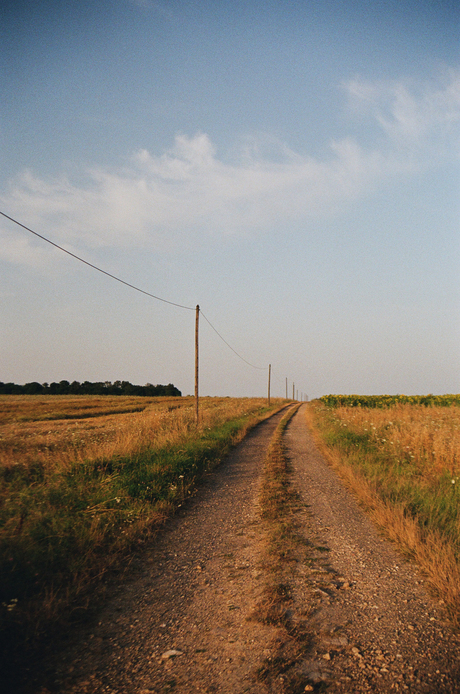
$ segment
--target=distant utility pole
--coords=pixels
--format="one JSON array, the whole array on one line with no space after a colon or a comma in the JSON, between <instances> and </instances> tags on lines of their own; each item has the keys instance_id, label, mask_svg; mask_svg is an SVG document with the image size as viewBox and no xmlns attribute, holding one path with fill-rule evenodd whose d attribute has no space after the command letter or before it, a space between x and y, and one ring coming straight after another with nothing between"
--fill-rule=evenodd
<instances>
[{"instance_id":1,"label":"distant utility pole","mask_svg":"<svg viewBox=\"0 0 460 694\"><path fill-rule=\"evenodd\" d=\"M269 364L268 377L268 405L270 408L270 390L271 372L271 364Z\"/></svg>"},{"instance_id":2,"label":"distant utility pole","mask_svg":"<svg viewBox=\"0 0 460 694\"><path fill-rule=\"evenodd\" d=\"M288 397L288 380L286 376L286 400Z\"/></svg>"},{"instance_id":3,"label":"distant utility pole","mask_svg":"<svg viewBox=\"0 0 460 694\"><path fill-rule=\"evenodd\" d=\"M199 420L199 313L200 309L198 304L196 307L195 334L195 416L196 426L198 426Z\"/></svg>"},{"instance_id":4,"label":"distant utility pole","mask_svg":"<svg viewBox=\"0 0 460 694\"><path fill-rule=\"evenodd\" d=\"M293 388L292 395L292 399L295 400L295 385L293 381Z\"/></svg>"}]
</instances>

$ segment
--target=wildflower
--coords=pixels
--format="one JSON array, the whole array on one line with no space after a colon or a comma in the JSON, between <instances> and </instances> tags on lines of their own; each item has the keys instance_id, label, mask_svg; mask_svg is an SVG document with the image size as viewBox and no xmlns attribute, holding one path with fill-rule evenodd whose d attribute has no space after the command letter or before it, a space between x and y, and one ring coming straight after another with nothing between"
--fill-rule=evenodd
<instances>
[{"instance_id":1,"label":"wildflower","mask_svg":"<svg viewBox=\"0 0 460 694\"><path fill-rule=\"evenodd\" d=\"M18 599L13 599L8 603L3 602L2 605L2 606L6 608L8 612L10 612L14 610L17 605L18 601Z\"/></svg>"}]
</instances>

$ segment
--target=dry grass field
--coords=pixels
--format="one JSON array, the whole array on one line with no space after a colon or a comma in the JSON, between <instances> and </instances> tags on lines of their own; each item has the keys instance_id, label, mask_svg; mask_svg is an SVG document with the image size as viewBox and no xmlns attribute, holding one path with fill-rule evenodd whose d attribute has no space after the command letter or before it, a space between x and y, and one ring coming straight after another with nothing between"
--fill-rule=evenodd
<instances>
[{"instance_id":1,"label":"dry grass field","mask_svg":"<svg viewBox=\"0 0 460 694\"><path fill-rule=\"evenodd\" d=\"M168 399L106 396L5 396L0 396L0 464L2 468L17 465L27 465L38 460L46 464L50 471L72 463L76 459L108 454L110 450L118 451L133 442L133 438L159 418L160 413L168 412L168 408L186 406L185 403L177 404ZM174 398L180 402L182 398Z\"/></svg>"},{"instance_id":2,"label":"dry grass field","mask_svg":"<svg viewBox=\"0 0 460 694\"><path fill-rule=\"evenodd\" d=\"M47 474L66 470L76 462L136 454L146 448L170 445L191 434L195 435L195 406L193 397L81 396L56 396L0 395L0 471L19 465L23 468L39 463L43 465ZM208 430L227 421L247 415L265 406L266 401L262 399L201 398L200 403L200 431Z\"/></svg>"},{"instance_id":3,"label":"dry grass field","mask_svg":"<svg viewBox=\"0 0 460 694\"><path fill-rule=\"evenodd\" d=\"M409 466L413 475L420 477L427 483L437 483L444 479L451 485L456 485L460 474L460 407L426 407L419 405L399 405L388 409L373 409L349 407L341 407L334 410L334 414L340 426L345 427L358 434L364 435L381 450L386 452L396 465Z\"/></svg>"}]
</instances>

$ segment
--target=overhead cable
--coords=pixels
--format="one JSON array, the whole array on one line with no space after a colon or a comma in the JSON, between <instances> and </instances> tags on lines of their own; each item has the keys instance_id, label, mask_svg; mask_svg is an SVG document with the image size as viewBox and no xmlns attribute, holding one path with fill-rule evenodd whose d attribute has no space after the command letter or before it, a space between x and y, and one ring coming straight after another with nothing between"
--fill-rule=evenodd
<instances>
[{"instance_id":1,"label":"overhead cable","mask_svg":"<svg viewBox=\"0 0 460 694\"><path fill-rule=\"evenodd\" d=\"M3 212L0 210L0 215L6 218L34 235L86 265L111 278L143 294L162 302L181 308L188 310L195 310L195 308L190 307L179 304L154 295L131 284L102 269L78 256L31 229Z\"/></svg>"},{"instance_id":2,"label":"overhead cable","mask_svg":"<svg viewBox=\"0 0 460 694\"><path fill-rule=\"evenodd\" d=\"M165 299L152 294L121 279L71 252L11 217L0 210L0 214L4 217L32 234L77 260L105 275L145 295L164 303L188 310L196 311L196 308L183 305ZM240 355L223 337L211 323L200 309L200 313L212 329L218 336L235 355L244 362L253 368L260 370L266 370L266 367L262 367L256 366L249 362Z\"/></svg>"},{"instance_id":3,"label":"overhead cable","mask_svg":"<svg viewBox=\"0 0 460 694\"><path fill-rule=\"evenodd\" d=\"M222 336L210 322L204 314L200 308L200 313L209 325L223 342L244 362L253 368L260 370L266 370L267 367L262 367L256 366L249 362L240 355Z\"/></svg>"}]
</instances>

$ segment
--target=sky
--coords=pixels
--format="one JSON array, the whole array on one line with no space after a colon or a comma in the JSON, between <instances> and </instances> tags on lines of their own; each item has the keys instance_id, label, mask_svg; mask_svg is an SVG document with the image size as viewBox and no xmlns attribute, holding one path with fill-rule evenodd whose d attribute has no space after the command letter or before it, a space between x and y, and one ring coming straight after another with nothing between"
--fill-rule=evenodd
<instances>
[{"instance_id":1,"label":"sky","mask_svg":"<svg viewBox=\"0 0 460 694\"><path fill-rule=\"evenodd\" d=\"M311 399L328 393L391 394L460 393L460 4L455 0L89 0L0 0L0 211L83 260L165 302L148 296L90 267L0 215L0 382L78 380L174 384L185 395L194 393L195 306L199 305L200 395L241 397L266 396L270 363L272 396L294 395Z\"/></svg>"}]
</instances>

